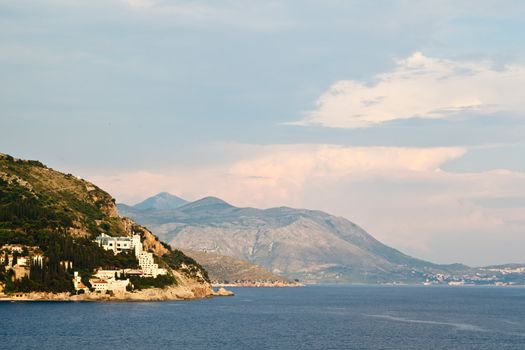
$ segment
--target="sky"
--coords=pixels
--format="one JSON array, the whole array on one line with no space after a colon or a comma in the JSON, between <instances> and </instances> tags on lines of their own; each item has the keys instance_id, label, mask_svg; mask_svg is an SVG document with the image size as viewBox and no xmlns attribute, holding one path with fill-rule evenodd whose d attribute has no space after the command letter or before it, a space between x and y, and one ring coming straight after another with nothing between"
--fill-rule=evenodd
<instances>
[{"instance_id":1,"label":"sky","mask_svg":"<svg viewBox=\"0 0 525 350\"><path fill-rule=\"evenodd\" d=\"M238 206L260 207L287 206L321 210L350 219L383 242L416 257L440 263L461 262L475 266L512 262L525 263L525 46L525 3L521 1L341 1L337 0L309 1L91 0L0 0L0 152L26 159L38 159L52 168L84 177L111 193L120 202L133 204L164 190L192 201L212 194Z\"/></svg>"}]
</instances>

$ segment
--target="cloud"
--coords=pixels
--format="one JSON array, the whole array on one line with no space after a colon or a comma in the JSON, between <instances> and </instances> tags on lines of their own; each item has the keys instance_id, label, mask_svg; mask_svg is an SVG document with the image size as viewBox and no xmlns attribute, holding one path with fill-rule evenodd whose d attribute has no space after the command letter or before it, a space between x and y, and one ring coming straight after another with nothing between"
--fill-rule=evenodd
<instances>
[{"instance_id":1,"label":"cloud","mask_svg":"<svg viewBox=\"0 0 525 350\"><path fill-rule=\"evenodd\" d=\"M333 145L294 145L274 147L269 152L258 155L255 159L239 161L231 166L228 171L236 179L251 193L247 198L258 201L264 205L276 205L280 202L290 203L290 199L294 199L293 205L301 205L299 200L305 188L307 182L319 179L323 181L337 181L342 178L349 177L355 180L365 178L382 177L386 174L397 176L411 172L430 172L439 171L439 167L447 161L458 158L464 154L465 150L461 148L422 148L374 147L345 147Z\"/></svg>"},{"instance_id":2,"label":"cloud","mask_svg":"<svg viewBox=\"0 0 525 350\"><path fill-rule=\"evenodd\" d=\"M237 147L248 147L252 156L242 155L236 160L214 166L197 169L180 169L158 173L147 171L139 171L114 175L89 177L96 183L109 190L121 200L128 201L137 201L147 196L163 191L172 191L180 195L186 195L193 199L208 195L217 195L233 202L238 205L269 206L285 204L292 205L300 205L299 199L306 183L313 179L323 179L332 181L349 176L355 180L364 178L381 177L387 174L394 176L415 172L431 172L440 171L439 167L447 161L461 157L467 150L457 147L425 148L373 147L346 147L335 145L291 145L247 146L237 145Z\"/></svg>"},{"instance_id":3,"label":"cloud","mask_svg":"<svg viewBox=\"0 0 525 350\"><path fill-rule=\"evenodd\" d=\"M500 111L523 114L525 110L522 100L521 88L525 83L525 67L516 65L508 66L498 70L487 61L460 61L428 57L418 51L407 58L396 62L396 66L392 71L375 76L373 82L369 84L353 80L344 80L336 82L317 100L317 108L300 121L292 123L298 125L319 125L338 128L366 128L390 121L413 118L445 118L465 112L488 113Z\"/></svg>"}]
</instances>

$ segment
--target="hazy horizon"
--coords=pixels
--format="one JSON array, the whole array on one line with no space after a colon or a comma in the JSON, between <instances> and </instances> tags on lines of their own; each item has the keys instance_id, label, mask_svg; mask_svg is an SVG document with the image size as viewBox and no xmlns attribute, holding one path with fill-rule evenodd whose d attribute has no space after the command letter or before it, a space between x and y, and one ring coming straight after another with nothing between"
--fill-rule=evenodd
<instances>
[{"instance_id":1,"label":"hazy horizon","mask_svg":"<svg viewBox=\"0 0 525 350\"><path fill-rule=\"evenodd\" d=\"M525 111L522 88L525 83L525 2L467 1L390 2L326 1L230 1L219 4L211 1L145 0L78 1L54 0L0 1L1 127L0 152L21 158L36 159L53 168L86 178L116 197L118 202L134 204L163 190L190 200L214 195L236 206L264 208L282 206L320 210L352 220L384 243L410 255L438 263L459 262L474 266L525 261Z\"/></svg>"}]
</instances>

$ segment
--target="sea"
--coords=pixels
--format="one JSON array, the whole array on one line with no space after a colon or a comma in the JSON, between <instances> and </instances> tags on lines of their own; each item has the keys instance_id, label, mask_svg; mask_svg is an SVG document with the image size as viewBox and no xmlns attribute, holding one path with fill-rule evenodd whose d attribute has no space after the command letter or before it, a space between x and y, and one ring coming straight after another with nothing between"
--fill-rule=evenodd
<instances>
[{"instance_id":1,"label":"sea","mask_svg":"<svg viewBox=\"0 0 525 350\"><path fill-rule=\"evenodd\" d=\"M0 349L257 349L525 349L525 287L363 286L317 285L300 288L231 288L237 294L233 297L221 297L192 301L162 302L0 302Z\"/></svg>"}]
</instances>

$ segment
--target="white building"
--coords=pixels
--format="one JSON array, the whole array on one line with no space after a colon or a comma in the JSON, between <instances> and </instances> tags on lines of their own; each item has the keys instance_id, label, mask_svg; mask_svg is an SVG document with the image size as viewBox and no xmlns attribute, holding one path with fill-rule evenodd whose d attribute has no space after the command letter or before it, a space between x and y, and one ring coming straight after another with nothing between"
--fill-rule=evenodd
<instances>
[{"instance_id":1,"label":"white building","mask_svg":"<svg viewBox=\"0 0 525 350\"><path fill-rule=\"evenodd\" d=\"M99 278L100 279L108 280L109 279L113 278L120 277L123 271L121 270L103 270L101 269L97 271L97 272L94 276Z\"/></svg>"},{"instance_id":2,"label":"white building","mask_svg":"<svg viewBox=\"0 0 525 350\"><path fill-rule=\"evenodd\" d=\"M12 253L14 252L21 253L23 252L23 247L22 245L14 244L7 244L3 246L2 245L2 249L9 251Z\"/></svg>"},{"instance_id":3,"label":"white building","mask_svg":"<svg viewBox=\"0 0 525 350\"><path fill-rule=\"evenodd\" d=\"M138 260L144 276L153 277L155 278L159 275L163 275L167 274L167 269L159 268L158 264L154 262L154 258L152 253L143 251L143 246L140 239L140 235L134 235L133 238L134 244L135 254Z\"/></svg>"},{"instance_id":4,"label":"white building","mask_svg":"<svg viewBox=\"0 0 525 350\"><path fill-rule=\"evenodd\" d=\"M146 252L141 252L138 257L139 262L139 266L141 267L144 276L152 277L156 278L159 275L163 275L167 274L167 269L159 268L158 264L154 262L154 258L152 253Z\"/></svg>"},{"instance_id":5,"label":"white building","mask_svg":"<svg viewBox=\"0 0 525 350\"><path fill-rule=\"evenodd\" d=\"M133 249L133 239L129 237L113 237L109 236L104 233L103 233L94 240L96 241L100 246L106 250L113 251L115 255L124 251Z\"/></svg>"},{"instance_id":6,"label":"white building","mask_svg":"<svg viewBox=\"0 0 525 350\"><path fill-rule=\"evenodd\" d=\"M90 282L93 289L97 292L101 292L105 293L108 289L108 283L106 280L96 279L91 279Z\"/></svg>"},{"instance_id":7,"label":"white building","mask_svg":"<svg viewBox=\"0 0 525 350\"><path fill-rule=\"evenodd\" d=\"M28 257L18 256L16 265L17 265L20 267L24 267L28 266ZM8 255L8 262L7 266L13 266L13 264L14 256L10 255ZM4 254L0 254L0 264L5 265L5 256Z\"/></svg>"},{"instance_id":8,"label":"white building","mask_svg":"<svg viewBox=\"0 0 525 350\"><path fill-rule=\"evenodd\" d=\"M121 280L111 279L107 281L108 283L108 290L109 290L115 293L122 293L126 292L127 287L130 283L129 279L123 280Z\"/></svg>"},{"instance_id":9,"label":"white building","mask_svg":"<svg viewBox=\"0 0 525 350\"><path fill-rule=\"evenodd\" d=\"M18 257L17 260L17 264L20 266L24 266L24 267L28 265L28 259L29 258L21 256L23 257Z\"/></svg>"},{"instance_id":10,"label":"white building","mask_svg":"<svg viewBox=\"0 0 525 350\"><path fill-rule=\"evenodd\" d=\"M90 283L95 290L95 292L107 293L105 292L111 291L114 293L122 293L126 292L126 288L130 283L129 279L122 280L118 280L114 278L108 279L90 279Z\"/></svg>"},{"instance_id":11,"label":"white building","mask_svg":"<svg viewBox=\"0 0 525 350\"><path fill-rule=\"evenodd\" d=\"M159 267L154 261L153 253L143 251L143 246L140 235L133 235L133 237L112 237L103 233L95 240L100 246L106 250L110 250L117 254L123 251L133 249L136 257L137 257L142 272L142 276L153 277L155 278L159 275L163 275L167 274L167 270ZM101 274L100 279L112 277L110 276L102 276ZM115 271L111 272L114 274Z\"/></svg>"},{"instance_id":12,"label":"white building","mask_svg":"<svg viewBox=\"0 0 525 350\"><path fill-rule=\"evenodd\" d=\"M84 290L84 292L89 292L88 288L85 286L81 280L81 277L77 271L75 271L74 274L73 281L74 287L76 291Z\"/></svg>"},{"instance_id":13,"label":"white building","mask_svg":"<svg viewBox=\"0 0 525 350\"><path fill-rule=\"evenodd\" d=\"M135 256L138 257L139 255L143 250L143 245L141 241L141 236L139 235L133 235L132 239L133 247L135 251Z\"/></svg>"}]
</instances>

